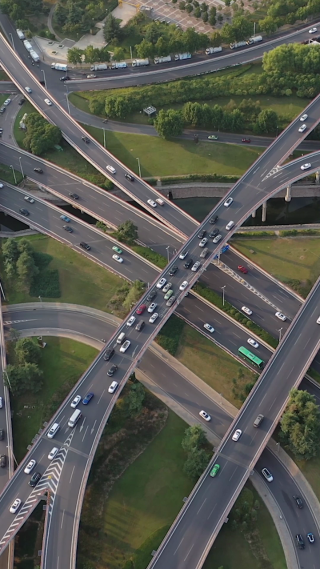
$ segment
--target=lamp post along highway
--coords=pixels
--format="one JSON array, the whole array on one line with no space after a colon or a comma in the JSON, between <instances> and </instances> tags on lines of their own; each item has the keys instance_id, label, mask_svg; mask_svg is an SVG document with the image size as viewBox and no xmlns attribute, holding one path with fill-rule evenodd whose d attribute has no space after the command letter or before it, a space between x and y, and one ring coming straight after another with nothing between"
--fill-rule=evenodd
<instances>
[{"instance_id":1,"label":"lamp post along highway","mask_svg":"<svg viewBox=\"0 0 320 569\"><path fill-rule=\"evenodd\" d=\"M139 175L140 179L142 177L141 174L141 168L140 159L138 158L136 158L138 162L138 167Z\"/></svg>"},{"instance_id":2,"label":"lamp post along highway","mask_svg":"<svg viewBox=\"0 0 320 569\"><path fill-rule=\"evenodd\" d=\"M225 299L225 291L226 285L225 285L221 287L222 289L222 303L224 307Z\"/></svg>"},{"instance_id":3,"label":"lamp post along highway","mask_svg":"<svg viewBox=\"0 0 320 569\"><path fill-rule=\"evenodd\" d=\"M19 157L19 161L21 173L21 174L24 179L24 172L22 166L22 159L23 158Z\"/></svg>"},{"instance_id":4,"label":"lamp post along highway","mask_svg":"<svg viewBox=\"0 0 320 569\"><path fill-rule=\"evenodd\" d=\"M106 148L106 131L107 130L103 129L103 140L104 148Z\"/></svg>"},{"instance_id":5,"label":"lamp post along highway","mask_svg":"<svg viewBox=\"0 0 320 569\"><path fill-rule=\"evenodd\" d=\"M9 31L9 35L11 39L13 49L15 50L14 39L13 41L13 36Z\"/></svg>"},{"instance_id":6,"label":"lamp post along highway","mask_svg":"<svg viewBox=\"0 0 320 569\"><path fill-rule=\"evenodd\" d=\"M15 173L14 169L12 165L10 165L10 167L12 171L15 185L17 184L16 176Z\"/></svg>"},{"instance_id":7,"label":"lamp post along highway","mask_svg":"<svg viewBox=\"0 0 320 569\"><path fill-rule=\"evenodd\" d=\"M168 246L166 247L167 255L167 261L169 264L169 258L170 252L169 254L170 246Z\"/></svg>"},{"instance_id":8,"label":"lamp post along highway","mask_svg":"<svg viewBox=\"0 0 320 569\"><path fill-rule=\"evenodd\" d=\"M278 330L279 334L279 344L281 342L282 336L282 332L283 328L282 327Z\"/></svg>"},{"instance_id":9,"label":"lamp post along highway","mask_svg":"<svg viewBox=\"0 0 320 569\"><path fill-rule=\"evenodd\" d=\"M44 85L45 89L47 89L47 84L46 79L45 72L42 68L41 71L43 75Z\"/></svg>"}]
</instances>

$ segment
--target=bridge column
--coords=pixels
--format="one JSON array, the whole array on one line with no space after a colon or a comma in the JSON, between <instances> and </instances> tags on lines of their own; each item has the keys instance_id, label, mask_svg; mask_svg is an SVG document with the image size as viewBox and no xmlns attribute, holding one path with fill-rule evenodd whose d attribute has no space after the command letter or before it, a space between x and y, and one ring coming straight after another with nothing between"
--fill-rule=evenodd
<instances>
[{"instance_id":1,"label":"bridge column","mask_svg":"<svg viewBox=\"0 0 320 569\"><path fill-rule=\"evenodd\" d=\"M266 221L267 213L267 201L262 204L262 222L265 222Z\"/></svg>"},{"instance_id":2,"label":"bridge column","mask_svg":"<svg viewBox=\"0 0 320 569\"><path fill-rule=\"evenodd\" d=\"M252 213L252 218L255 218L256 216L256 211L255 209Z\"/></svg>"},{"instance_id":3,"label":"bridge column","mask_svg":"<svg viewBox=\"0 0 320 569\"><path fill-rule=\"evenodd\" d=\"M290 202L292 198L291 193L291 185L288 185L286 193L285 200L286 202Z\"/></svg>"},{"instance_id":4,"label":"bridge column","mask_svg":"<svg viewBox=\"0 0 320 569\"><path fill-rule=\"evenodd\" d=\"M319 184L320 180L320 174L318 170L315 174L315 178L316 184Z\"/></svg>"}]
</instances>

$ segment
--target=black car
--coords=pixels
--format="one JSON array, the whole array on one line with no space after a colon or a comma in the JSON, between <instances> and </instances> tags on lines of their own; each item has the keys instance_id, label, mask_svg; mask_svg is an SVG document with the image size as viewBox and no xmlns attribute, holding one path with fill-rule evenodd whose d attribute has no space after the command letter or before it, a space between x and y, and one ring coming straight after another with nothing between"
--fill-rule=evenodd
<instances>
[{"instance_id":1,"label":"black car","mask_svg":"<svg viewBox=\"0 0 320 569\"><path fill-rule=\"evenodd\" d=\"M155 290L152 291L151 290L147 297L147 301L150 302L157 296L157 291Z\"/></svg>"},{"instance_id":2,"label":"black car","mask_svg":"<svg viewBox=\"0 0 320 569\"><path fill-rule=\"evenodd\" d=\"M175 275L178 270L178 266L174 266L170 269L168 274L171 276Z\"/></svg>"},{"instance_id":3,"label":"black car","mask_svg":"<svg viewBox=\"0 0 320 569\"><path fill-rule=\"evenodd\" d=\"M88 251L91 250L91 246L89 245L85 242L80 242L80 247Z\"/></svg>"},{"instance_id":4,"label":"black car","mask_svg":"<svg viewBox=\"0 0 320 569\"><path fill-rule=\"evenodd\" d=\"M45 81L40 79L38 79L40 84L44 86L45 86Z\"/></svg>"},{"instance_id":5,"label":"black car","mask_svg":"<svg viewBox=\"0 0 320 569\"><path fill-rule=\"evenodd\" d=\"M299 509L302 509L303 507L303 502L301 498L302 497L297 496L293 496L293 498L295 501Z\"/></svg>"},{"instance_id":6,"label":"black car","mask_svg":"<svg viewBox=\"0 0 320 569\"><path fill-rule=\"evenodd\" d=\"M141 320L140 320L135 327L135 328L137 331L141 331L144 327L145 326L145 322Z\"/></svg>"},{"instance_id":7,"label":"black car","mask_svg":"<svg viewBox=\"0 0 320 569\"><path fill-rule=\"evenodd\" d=\"M216 237L219 233L219 230L217 229L215 229L209 233L209 237L212 238Z\"/></svg>"},{"instance_id":8,"label":"black car","mask_svg":"<svg viewBox=\"0 0 320 569\"><path fill-rule=\"evenodd\" d=\"M187 260L184 264L184 268L188 269L193 265L193 261L194 260L191 259Z\"/></svg>"},{"instance_id":9,"label":"black car","mask_svg":"<svg viewBox=\"0 0 320 569\"><path fill-rule=\"evenodd\" d=\"M69 193L69 195L72 199L77 200L79 199L79 195L75 193Z\"/></svg>"},{"instance_id":10,"label":"black car","mask_svg":"<svg viewBox=\"0 0 320 569\"><path fill-rule=\"evenodd\" d=\"M118 368L119 367L115 364L114 363L108 371L107 374L110 377L112 377L117 370Z\"/></svg>"},{"instance_id":11,"label":"black car","mask_svg":"<svg viewBox=\"0 0 320 569\"><path fill-rule=\"evenodd\" d=\"M115 352L116 351L112 348L108 348L105 352L104 356L104 360L107 361L109 361L114 354Z\"/></svg>"},{"instance_id":12,"label":"black car","mask_svg":"<svg viewBox=\"0 0 320 569\"><path fill-rule=\"evenodd\" d=\"M63 228L64 230L70 233L73 233L73 228L67 225L64 225Z\"/></svg>"},{"instance_id":13,"label":"black car","mask_svg":"<svg viewBox=\"0 0 320 569\"><path fill-rule=\"evenodd\" d=\"M24 208L20 208L19 211L22 215L26 216L26 217L30 215L28 210Z\"/></svg>"},{"instance_id":14,"label":"black car","mask_svg":"<svg viewBox=\"0 0 320 569\"><path fill-rule=\"evenodd\" d=\"M7 458L6 455L1 455L0 458L0 467L2 468L6 467L7 462Z\"/></svg>"},{"instance_id":15,"label":"black car","mask_svg":"<svg viewBox=\"0 0 320 569\"><path fill-rule=\"evenodd\" d=\"M127 173L125 174L125 178L126 178L131 181L133 182L134 180L134 178L131 174Z\"/></svg>"},{"instance_id":16,"label":"black car","mask_svg":"<svg viewBox=\"0 0 320 569\"><path fill-rule=\"evenodd\" d=\"M40 168L34 168L34 172L36 172L40 174L44 173L42 172L44 171Z\"/></svg>"},{"instance_id":17,"label":"black car","mask_svg":"<svg viewBox=\"0 0 320 569\"><path fill-rule=\"evenodd\" d=\"M23 97L19 102L18 104L21 106L22 105L25 103L25 99Z\"/></svg>"},{"instance_id":18,"label":"black car","mask_svg":"<svg viewBox=\"0 0 320 569\"><path fill-rule=\"evenodd\" d=\"M41 478L41 474L39 472L35 472L30 479L29 484L31 487L35 487L37 485Z\"/></svg>"},{"instance_id":19,"label":"black car","mask_svg":"<svg viewBox=\"0 0 320 569\"><path fill-rule=\"evenodd\" d=\"M305 544L301 534L297 534L296 537L296 539L297 545L299 549L303 549L305 548Z\"/></svg>"},{"instance_id":20,"label":"black car","mask_svg":"<svg viewBox=\"0 0 320 569\"><path fill-rule=\"evenodd\" d=\"M66 76L64 76L60 77L60 81L64 81L63 82L71 79L70 78L67 74Z\"/></svg>"},{"instance_id":21,"label":"black car","mask_svg":"<svg viewBox=\"0 0 320 569\"><path fill-rule=\"evenodd\" d=\"M215 217L214 215L211 219L210 217L209 223L211 224L215 224L218 220L219 219L217 214Z\"/></svg>"},{"instance_id":22,"label":"black car","mask_svg":"<svg viewBox=\"0 0 320 569\"><path fill-rule=\"evenodd\" d=\"M86 137L84 136L80 138L87 144L91 143L90 142L90 140Z\"/></svg>"},{"instance_id":23,"label":"black car","mask_svg":"<svg viewBox=\"0 0 320 569\"><path fill-rule=\"evenodd\" d=\"M204 238L206 234L206 230L201 230L198 235L199 240L200 239L203 239Z\"/></svg>"},{"instance_id":24,"label":"black car","mask_svg":"<svg viewBox=\"0 0 320 569\"><path fill-rule=\"evenodd\" d=\"M4 440L4 436L5 432L3 429L0 429L0 440Z\"/></svg>"}]
</instances>

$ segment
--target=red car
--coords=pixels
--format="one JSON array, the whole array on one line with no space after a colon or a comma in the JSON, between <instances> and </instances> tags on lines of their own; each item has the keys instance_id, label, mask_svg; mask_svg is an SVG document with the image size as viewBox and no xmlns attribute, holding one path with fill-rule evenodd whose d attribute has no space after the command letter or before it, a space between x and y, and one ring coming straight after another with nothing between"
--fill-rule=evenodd
<instances>
[{"instance_id":1,"label":"red car","mask_svg":"<svg viewBox=\"0 0 320 569\"><path fill-rule=\"evenodd\" d=\"M245 274L249 273L248 272L248 269L246 267L239 265L238 268L239 271Z\"/></svg>"},{"instance_id":2,"label":"red car","mask_svg":"<svg viewBox=\"0 0 320 569\"><path fill-rule=\"evenodd\" d=\"M146 309L146 305L144 304L140 305L136 310L136 314L141 315L145 310Z\"/></svg>"},{"instance_id":3,"label":"red car","mask_svg":"<svg viewBox=\"0 0 320 569\"><path fill-rule=\"evenodd\" d=\"M251 139L243 138L242 141L244 143L251 143Z\"/></svg>"}]
</instances>

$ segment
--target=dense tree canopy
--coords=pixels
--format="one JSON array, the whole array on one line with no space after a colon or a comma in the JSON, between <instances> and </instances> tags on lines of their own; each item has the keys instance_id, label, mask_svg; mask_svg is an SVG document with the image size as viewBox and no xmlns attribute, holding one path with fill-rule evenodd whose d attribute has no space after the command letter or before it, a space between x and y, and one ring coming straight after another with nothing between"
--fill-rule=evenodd
<instances>
[{"instance_id":1,"label":"dense tree canopy","mask_svg":"<svg viewBox=\"0 0 320 569\"><path fill-rule=\"evenodd\" d=\"M316 456L320 446L320 412L315 397L306 391L294 389L290 394L290 400L280 422L281 426L281 439L290 449L298 459L308 460Z\"/></svg>"},{"instance_id":2,"label":"dense tree canopy","mask_svg":"<svg viewBox=\"0 0 320 569\"><path fill-rule=\"evenodd\" d=\"M61 132L59 128L49 123L41 116L36 113L30 113L27 117L25 122L26 126L26 135L23 141L25 148L33 153L33 154L40 155L61 142Z\"/></svg>"}]
</instances>

